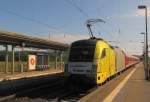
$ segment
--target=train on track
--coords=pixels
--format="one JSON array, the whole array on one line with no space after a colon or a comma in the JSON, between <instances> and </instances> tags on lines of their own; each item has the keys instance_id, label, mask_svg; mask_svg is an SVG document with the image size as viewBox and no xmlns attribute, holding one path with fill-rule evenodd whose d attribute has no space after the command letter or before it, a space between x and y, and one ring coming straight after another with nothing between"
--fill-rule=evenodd
<instances>
[{"instance_id":1,"label":"train on track","mask_svg":"<svg viewBox=\"0 0 150 102\"><path fill-rule=\"evenodd\" d=\"M74 81L75 80L80 81L78 82L93 83L99 85L100 85L108 80L114 76L118 74L119 74L125 70L131 65L136 63L140 60L138 58L132 57L128 57L123 50L122 50L118 47L114 47L109 44L104 40L100 38L91 38L89 39L88 39L76 41L72 43L70 48L68 62L65 67L65 72L68 77L69 78Z\"/></svg>"}]
</instances>

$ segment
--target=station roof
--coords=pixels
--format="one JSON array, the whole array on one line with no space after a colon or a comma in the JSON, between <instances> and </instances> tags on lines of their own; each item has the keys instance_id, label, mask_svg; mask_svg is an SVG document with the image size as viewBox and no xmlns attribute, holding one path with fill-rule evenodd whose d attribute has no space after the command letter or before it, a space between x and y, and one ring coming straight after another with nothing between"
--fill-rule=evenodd
<instances>
[{"instance_id":1,"label":"station roof","mask_svg":"<svg viewBox=\"0 0 150 102\"><path fill-rule=\"evenodd\" d=\"M62 43L48 40L35 37L25 35L18 33L6 31L0 30L0 43L5 44L7 44L17 46L31 47L43 49L47 49L60 50L64 51L68 49L69 47L69 45L67 44Z\"/></svg>"}]
</instances>

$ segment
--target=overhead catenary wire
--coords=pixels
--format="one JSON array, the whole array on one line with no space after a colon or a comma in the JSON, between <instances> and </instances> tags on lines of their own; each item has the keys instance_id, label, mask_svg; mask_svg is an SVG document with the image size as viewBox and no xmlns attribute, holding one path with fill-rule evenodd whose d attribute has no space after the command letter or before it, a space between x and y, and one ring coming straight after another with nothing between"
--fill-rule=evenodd
<instances>
[{"instance_id":1,"label":"overhead catenary wire","mask_svg":"<svg viewBox=\"0 0 150 102\"><path fill-rule=\"evenodd\" d=\"M66 2L75 8L83 15L88 18L89 18L89 15L85 12L84 11L84 10L79 7L73 0L66 0Z\"/></svg>"},{"instance_id":2,"label":"overhead catenary wire","mask_svg":"<svg viewBox=\"0 0 150 102\"><path fill-rule=\"evenodd\" d=\"M14 15L23 19L33 22L40 24L46 27L54 30L62 33L65 33L63 32L57 28L46 23L36 19L25 16L10 10L5 10L7 9L0 8L0 10L4 12L9 14Z\"/></svg>"},{"instance_id":3,"label":"overhead catenary wire","mask_svg":"<svg viewBox=\"0 0 150 102\"><path fill-rule=\"evenodd\" d=\"M105 32L108 33L111 37L112 38L118 43L120 43L119 39L120 41L120 27L118 32L117 30L117 34L119 34L118 37L115 38L114 35L114 33L113 35L110 31L110 33L106 32L106 29ZM100 15L100 11L101 7L100 9L101 6L97 6L97 10L96 8L97 12L97 15L100 16L102 15ZM97 3L100 4L99 0L97 0ZM103 31L105 30L101 27ZM120 8L120 4L118 7ZM120 13L120 9L118 9L119 11ZM102 2L101 5L103 4ZM101 11L101 13L102 13L102 12ZM100 26L100 25L99 24L99 26ZM98 30L98 32L99 32L99 31ZM116 45L117 45L117 44L116 43Z\"/></svg>"},{"instance_id":4,"label":"overhead catenary wire","mask_svg":"<svg viewBox=\"0 0 150 102\"><path fill-rule=\"evenodd\" d=\"M115 39L113 34L112 33L105 30L102 26L98 24L98 25L101 29L103 31L110 35L113 39Z\"/></svg>"}]
</instances>

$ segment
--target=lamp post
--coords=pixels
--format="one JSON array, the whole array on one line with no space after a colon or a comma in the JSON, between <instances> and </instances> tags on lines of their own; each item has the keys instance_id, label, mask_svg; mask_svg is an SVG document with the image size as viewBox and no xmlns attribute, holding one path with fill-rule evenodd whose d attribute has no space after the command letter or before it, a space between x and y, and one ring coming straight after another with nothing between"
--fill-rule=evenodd
<instances>
[{"instance_id":1,"label":"lamp post","mask_svg":"<svg viewBox=\"0 0 150 102\"><path fill-rule=\"evenodd\" d=\"M140 42L144 44L143 49L143 57L144 63L143 61L144 67L145 69L145 63L146 55L145 57L146 52L145 54L146 49L145 51L146 47L145 40L146 39L145 36L145 32L141 32L140 34L144 35L144 42ZM146 74L146 73L145 72L145 74Z\"/></svg>"},{"instance_id":2,"label":"lamp post","mask_svg":"<svg viewBox=\"0 0 150 102\"><path fill-rule=\"evenodd\" d=\"M145 72L146 70L145 75L146 75L146 79L149 79L149 75L150 77L149 73L148 60L148 39L147 26L147 6L145 5L140 5L139 4L138 9L144 9L145 11L145 31L146 29L145 38Z\"/></svg>"},{"instance_id":3,"label":"lamp post","mask_svg":"<svg viewBox=\"0 0 150 102\"><path fill-rule=\"evenodd\" d=\"M146 38L145 34L146 36L145 32L142 32L139 34L144 35L144 52L145 54L146 44L145 42Z\"/></svg>"},{"instance_id":4,"label":"lamp post","mask_svg":"<svg viewBox=\"0 0 150 102\"><path fill-rule=\"evenodd\" d=\"M144 50L146 46L145 39L146 41L146 37L145 34L146 36L145 32L142 32L139 34L144 35Z\"/></svg>"},{"instance_id":5,"label":"lamp post","mask_svg":"<svg viewBox=\"0 0 150 102\"><path fill-rule=\"evenodd\" d=\"M142 43L144 45L143 48L143 60L145 61L145 42L139 42ZM145 67L145 62L144 64Z\"/></svg>"}]
</instances>

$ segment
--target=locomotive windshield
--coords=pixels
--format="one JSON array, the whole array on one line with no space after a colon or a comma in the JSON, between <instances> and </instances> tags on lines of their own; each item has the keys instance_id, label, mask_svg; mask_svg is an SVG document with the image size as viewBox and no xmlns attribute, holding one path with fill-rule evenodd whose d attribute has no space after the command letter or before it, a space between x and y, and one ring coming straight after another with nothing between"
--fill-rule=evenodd
<instances>
[{"instance_id":1,"label":"locomotive windshield","mask_svg":"<svg viewBox=\"0 0 150 102\"><path fill-rule=\"evenodd\" d=\"M79 46L81 47L77 46L79 47L72 47L70 51L69 61L74 62L92 62L93 60L95 48L95 46Z\"/></svg>"}]
</instances>

